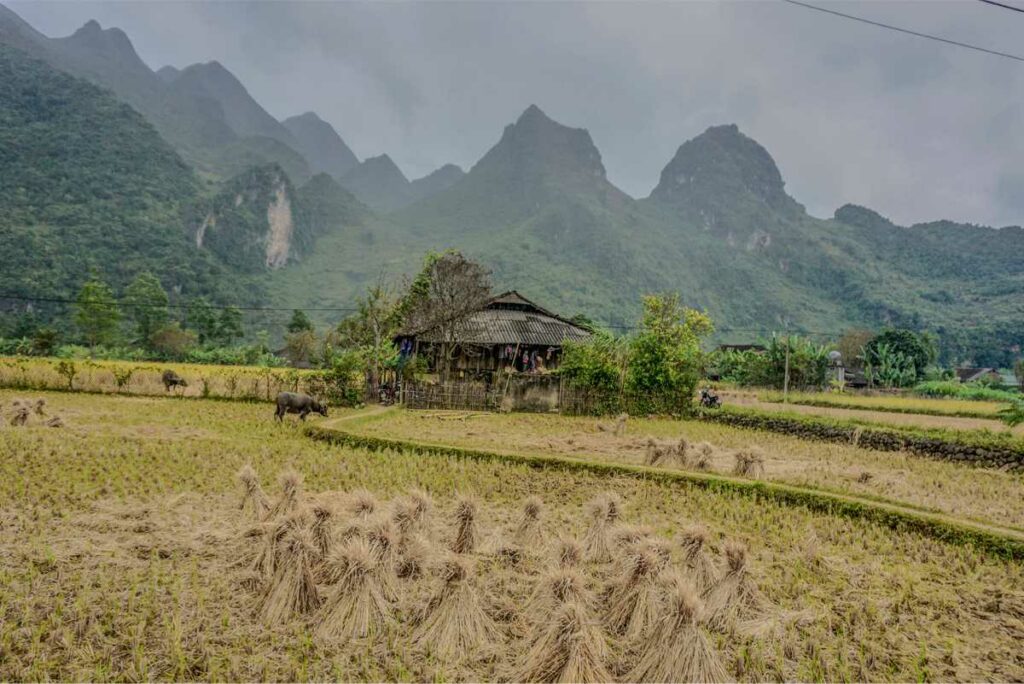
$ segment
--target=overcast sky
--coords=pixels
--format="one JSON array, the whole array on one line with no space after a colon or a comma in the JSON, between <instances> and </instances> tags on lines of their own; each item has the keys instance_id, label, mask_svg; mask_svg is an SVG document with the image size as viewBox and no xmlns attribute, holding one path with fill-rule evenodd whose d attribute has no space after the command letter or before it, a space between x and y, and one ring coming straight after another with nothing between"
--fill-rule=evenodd
<instances>
[{"instance_id":1,"label":"overcast sky","mask_svg":"<svg viewBox=\"0 0 1024 684\"><path fill-rule=\"evenodd\" d=\"M773 0L739 2L549 3L460 2L376 3L9 2L9 6L48 36L67 35L89 19L126 30L143 59L153 68L217 59L230 69L268 111L280 118L312 109L331 122L360 158L388 152L411 178L450 161L468 168L497 140L503 128L533 102L562 124L588 128L602 154L610 179L635 197L647 196L678 146L710 125L733 122L775 156L791 194L817 216L828 216L845 201L867 205L903 224L944 218L997 225L1024 223L1024 64L873 27ZM1024 15L970 0L901 2L816 2L841 11L1006 52L1024 54Z\"/></svg>"}]
</instances>

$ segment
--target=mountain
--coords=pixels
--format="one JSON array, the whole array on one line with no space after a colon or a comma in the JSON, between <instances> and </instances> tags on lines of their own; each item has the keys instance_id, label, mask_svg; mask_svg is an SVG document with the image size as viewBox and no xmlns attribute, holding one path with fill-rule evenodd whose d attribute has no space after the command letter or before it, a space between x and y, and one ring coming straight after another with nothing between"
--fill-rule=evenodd
<instances>
[{"instance_id":1,"label":"mountain","mask_svg":"<svg viewBox=\"0 0 1024 684\"><path fill-rule=\"evenodd\" d=\"M412 273L425 250L457 248L489 265L500 287L517 287L565 314L581 312L612 323L635 321L642 293L677 290L690 305L706 308L720 327L719 339L738 342L755 340L759 330L807 330L837 335L851 326L901 325L939 333L944 359L1003 365L1024 341L1024 248L1021 228L998 229L942 223L900 227L863 208L843 207L829 221L813 217L785 191L783 176L768 151L733 125L713 127L677 148L649 197L635 201L608 181L598 149L585 129L563 126L533 105L505 129L497 143L463 176L436 194L365 222L360 250L338 254L339 243L323 240L301 265L274 273L274 289L295 298L306 278L325 284L315 299L320 306L339 306L352 301L377 273Z\"/></svg>"},{"instance_id":2,"label":"mountain","mask_svg":"<svg viewBox=\"0 0 1024 684\"><path fill-rule=\"evenodd\" d=\"M409 181L387 154L365 159L365 160L346 174L340 180L341 184L353 193L364 203L375 210L387 212L409 204L412 198L410 192Z\"/></svg>"},{"instance_id":3,"label":"mountain","mask_svg":"<svg viewBox=\"0 0 1024 684\"><path fill-rule=\"evenodd\" d=\"M459 166L452 164L446 164L425 176L411 181L409 185L411 197L416 201L437 194L453 185L464 177L465 173Z\"/></svg>"},{"instance_id":4,"label":"mountain","mask_svg":"<svg viewBox=\"0 0 1024 684\"><path fill-rule=\"evenodd\" d=\"M139 271L153 271L169 291L182 296L208 295L221 300L248 302L263 298L259 283L228 271L211 255L196 248L189 239L183 220L183 206L199 197L200 183L185 163L141 115L100 88L62 72L11 47L0 45L0 198L0 248L5 266L0 273L0 291L35 297L72 297L92 271L101 275L116 288L123 288Z\"/></svg>"},{"instance_id":5,"label":"mountain","mask_svg":"<svg viewBox=\"0 0 1024 684\"><path fill-rule=\"evenodd\" d=\"M49 38L36 31L9 9L0 4L0 43L17 48L61 70L108 89L144 116L184 159L204 174L219 179L232 177L251 164L277 163L298 181L311 177L307 162L297 150L298 144L288 130L262 109L234 76L218 63L195 65L182 71L167 66L155 73L141 60L127 35L118 28L103 29L96 21L89 21L69 37Z\"/></svg>"},{"instance_id":6,"label":"mountain","mask_svg":"<svg viewBox=\"0 0 1024 684\"><path fill-rule=\"evenodd\" d=\"M304 155L313 170L318 173L326 173L338 180L360 164L353 152L330 124L322 120L312 111L286 119L282 123L296 141L296 149Z\"/></svg>"}]
</instances>

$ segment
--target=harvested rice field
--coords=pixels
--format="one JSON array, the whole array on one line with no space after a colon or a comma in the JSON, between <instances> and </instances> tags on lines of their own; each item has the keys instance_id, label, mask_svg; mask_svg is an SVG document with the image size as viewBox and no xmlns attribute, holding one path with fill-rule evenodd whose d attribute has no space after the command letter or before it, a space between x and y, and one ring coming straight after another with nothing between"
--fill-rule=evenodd
<instances>
[{"instance_id":1,"label":"harvested rice field","mask_svg":"<svg viewBox=\"0 0 1024 684\"><path fill-rule=\"evenodd\" d=\"M995 432L1008 432L1018 437L1024 437L1024 425L1011 429L999 420L995 413L1005 405L994 404L991 418L975 416L938 415L874 409L869 406L858 408L854 404L838 406L808 405L800 403L798 398L795 402L786 403L762 399L753 394L739 394L723 393L723 400L727 405L752 408L764 411L788 412L844 420L851 420L899 427L940 428L955 430L989 430ZM987 402L953 402L957 403L984 404ZM944 401L923 399L916 402ZM858 402L871 398L863 397ZM828 395L812 395L818 397Z\"/></svg>"},{"instance_id":2,"label":"harvested rice field","mask_svg":"<svg viewBox=\"0 0 1024 684\"><path fill-rule=\"evenodd\" d=\"M762 460L759 476L766 480L888 499L972 520L1024 530L1024 474L1003 472L925 458L905 452L884 452L842 444L812 442L785 435L736 428L708 422L629 418L621 435L614 434L614 420L539 414L485 414L481 413L395 410L350 423L349 429L361 434L524 454L553 454L643 465L650 456L649 443L652 438L660 448L674 447L684 438L690 446L690 461L682 466L669 456L660 461L659 466L731 475L737 464L737 453L753 453Z\"/></svg>"},{"instance_id":3,"label":"harvested rice field","mask_svg":"<svg viewBox=\"0 0 1024 684\"><path fill-rule=\"evenodd\" d=\"M937 398L916 396L905 394L873 394L818 392L789 392L789 402L800 404L828 404L846 408L850 407L903 413L975 417L994 417L1006 404L1001 402L950 398ZM729 390L722 393L732 396L755 396L765 401L774 402L782 402L782 393L777 391L764 391L760 392Z\"/></svg>"},{"instance_id":4,"label":"harvested rice field","mask_svg":"<svg viewBox=\"0 0 1024 684\"><path fill-rule=\"evenodd\" d=\"M402 452L346 449L309 439L294 422L274 424L270 405L65 394L0 392L0 412L7 416L16 397L45 400L44 415L0 427L0 680L557 680L1021 680L1024 676L1024 566L909 532L687 485ZM405 437L466 439L486 422L396 417L358 425ZM507 450L565 426L514 422L520 417L491 417ZM652 422L653 433L667 438L690 425ZM47 427L43 418L60 416L63 427Z\"/></svg>"}]
</instances>

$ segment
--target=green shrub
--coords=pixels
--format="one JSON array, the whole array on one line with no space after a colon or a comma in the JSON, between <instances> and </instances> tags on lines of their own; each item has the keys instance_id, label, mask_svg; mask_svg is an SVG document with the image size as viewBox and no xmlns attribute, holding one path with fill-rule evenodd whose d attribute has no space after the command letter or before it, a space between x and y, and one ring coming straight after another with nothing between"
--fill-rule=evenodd
<instances>
[{"instance_id":1,"label":"green shrub","mask_svg":"<svg viewBox=\"0 0 1024 684\"><path fill-rule=\"evenodd\" d=\"M1015 392L993 389L980 384L970 383L961 383L957 381L930 381L916 384L911 391L916 395L930 397L948 397L968 400L983 401L1013 401L1020 398L1020 394Z\"/></svg>"}]
</instances>

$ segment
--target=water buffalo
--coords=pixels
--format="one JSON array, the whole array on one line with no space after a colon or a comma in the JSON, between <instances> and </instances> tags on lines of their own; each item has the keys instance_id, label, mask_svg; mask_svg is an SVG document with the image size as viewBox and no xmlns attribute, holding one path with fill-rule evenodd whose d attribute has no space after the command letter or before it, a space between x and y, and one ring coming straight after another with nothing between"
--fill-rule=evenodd
<instances>
[{"instance_id":1,"label":"water buffalo","mask_svg":"<svg viewBox=\"0 0 1024 684\"><path fill-rule=\"evenodd\" d=\"M172 370L165 370L162 375L162 381L165 387L165 391L169 391L173 387L188 387L187 381Z\"/></svg>"},{"instance_id":2,"label":"water buffalo","mask_svg":"<svg viewBox=\"0 0 1024 684\"><path fill-rule=\"evenodd\" d=\"M283 421L285 413L296 413L300 415L301 420L305 420L307 415L315 412L327 418L327 405L318 401L307 395L298 393L288 392L280 392L276 399L276 409L275 416L279 421Z\"/></svg>"}]
</instances>

